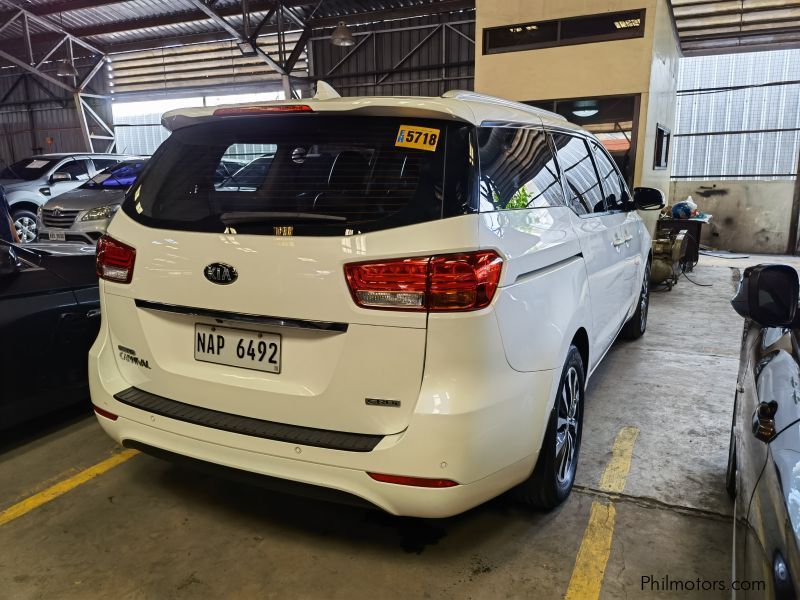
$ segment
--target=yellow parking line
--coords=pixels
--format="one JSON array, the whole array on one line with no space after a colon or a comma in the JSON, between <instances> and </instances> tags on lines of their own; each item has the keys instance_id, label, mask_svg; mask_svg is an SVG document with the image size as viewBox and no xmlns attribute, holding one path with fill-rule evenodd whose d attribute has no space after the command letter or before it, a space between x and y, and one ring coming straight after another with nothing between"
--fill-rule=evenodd
<instances>
[{"instance_id":1,"label":"yellow parking line","mask_svg":"<svg viewBox=\"0 0 800 600\"><path fill-rule=\"evenodd\" d=\"M566 594L564 600L595 600L599 598L605 571L611 548L616 514L613 504L593 500L588 524L581 543ZM600 488L607 492L621 493L624 489L626 480L631 464L633 447L640 431L633 427L624 427L618 432L612 450L612 456L600 479Z\"/></svg>"},{"instance_id":2,"label":"yellow parking line","mask_svg":"<svg viewBox=\"0 0 800 600\"><path fill-rule=\"evenodd\" d=\"M139 453L135 450L127 449L103 461L51 486L44 490L0 512L0 527L57 498L84 483L103 474L113 468L123 463Z\"/></svg>"},{"instance_id":3,"label":"yellow parking line","mask_svg":"<svg viewBox=\"0 0 800 600\"><path fill-rule=\"evenodd\" d=\"M575 564L567 591L564 600L593 600L599 598L603 578L611 546L615 521L615 509L613 505L594 501L592 504L589 522L576 558Z\"/></svg>"},{"instance_id":4,"label":"yellow parking line","mask_svg":"<svg viewBox=\"0 0 800 600\"><path fill-rule=\"evenodd\" d=\"M627 476L629 472L631 464L633 447L639 434L639 429L634 427L623 427L618 433L612 448L612 456L603 473L600 480L599 488L604 491L614 493L622 493L624 489Z\"/></svg>"}]
</instances>

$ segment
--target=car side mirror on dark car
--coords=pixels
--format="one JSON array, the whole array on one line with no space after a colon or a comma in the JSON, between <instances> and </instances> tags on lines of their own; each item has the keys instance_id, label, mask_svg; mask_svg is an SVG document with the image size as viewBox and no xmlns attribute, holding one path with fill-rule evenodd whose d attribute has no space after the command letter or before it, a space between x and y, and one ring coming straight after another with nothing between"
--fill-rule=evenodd
<instances>
[{"instance_id":1,"label":"car side mirror on dark car","mask_svg":"<svg viewBox=\"0 0 800 600\"><path fill-rule=\"evenodd\" d=\"M792 266L776 264L763 264L746 268L740 280L739 287L731 302L734 309L738 314L755 322L764 327L786 327L792 325L797 313L798 299L800 295L800 283L797 272Z\"/></svg>"},{"instance_id":2,"label":"car side mirror on dark car","mask_svg":"<svg viewBox=\"0 0 800 600\"><path fill-rule=\"evenodd\" d=\"M663 192L659 189L646 187L638 187L633 189L633 205L635 209L642 210L660 210L664 208L666 204Z\"/></svg>"},{"instance_id":3,"label":"car side mirror on dark car","mask_svg":"<svg viewBox=\"0 0 800 600\"><path fill-rule=\"evenodd\" d=\"M51 175L50 180L51 183L63 182L68 181L73 181L72 175L66 172L58 171Z\"/></svg>"},{"instance_id":4,"label":"car side mirror on dark car","mask_svg":"<svg viewBox=\"0 0 800 600\"><path fill-rule=\"evenodd\" d=\"M15 274L19 271L19 262L15 251L13 247L4 245L0 245L0 278L1 278Z\"/></svg>"}]
</instances>

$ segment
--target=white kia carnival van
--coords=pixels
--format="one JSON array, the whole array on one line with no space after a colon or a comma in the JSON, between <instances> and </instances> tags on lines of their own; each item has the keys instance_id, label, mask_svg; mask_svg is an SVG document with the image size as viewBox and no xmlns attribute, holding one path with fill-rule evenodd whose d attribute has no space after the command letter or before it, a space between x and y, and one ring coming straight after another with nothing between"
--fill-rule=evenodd
<instances>
[{"instance_id":1,"label":"white kia carnival van","mask_svg":"<svg viewBox=\"0 0 800 600\"><path fill-rule=\"evenodd\" d=\"M150 161L98 245L103 324L90 356L91 397L101 426L121 444L165 457L257 474L265 481L359 499L398 515L441 517L460 513L514 487L522 500L546 509L563 501L572 489L579 452L586 381L619 334L636 339L646 330L650 239L635 209L661 208L661 192L642 188L631 194L606 151L591 135L555 115L524 105L467 92L450 92L439 98L332 98L182 110L165 114L163 124L173 132ZM213 181L221 161L245 165L223 180Z\"/></svg>"}]
</instances>

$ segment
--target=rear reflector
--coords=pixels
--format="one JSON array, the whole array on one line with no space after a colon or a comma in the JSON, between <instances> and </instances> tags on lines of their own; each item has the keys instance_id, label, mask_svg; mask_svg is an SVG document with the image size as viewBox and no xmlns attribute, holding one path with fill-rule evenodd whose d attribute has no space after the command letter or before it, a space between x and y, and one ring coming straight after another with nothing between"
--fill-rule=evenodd
<instances>
[{"instance_id":1,"label":"rear reflector","mask_svg":"<svg viewBox=\"0 0 800 600\"><path fill-rule=\"evenodd\" d=\"M98 241L96 257L96 273L102 279L118 283L130 283L132 279L136 253L135 249L104 234Z\"/></svg>"},{"instance_id":2,"label":"rear reflector","mask_svg":"<svg viewBox=\"0 0 800 600\"><path fill-rule=\"evenodd\" d=\"M313 112L309 105L292 104L290 105L245 106L235 107L227 107L216 109L213 114L215 116L237 116L279 113Z\"/></svg>"},{"instance_id":3,"label":"rear reflector","mask_svg":"<svg viewBox=\"0 0 800 600\"><path fill-rule=\"evenodd\" d=\"M458 486L457 482L445 479L435 479L383 474L373 473L367 473L374 480L386 483L418 487L433 488L446 488Z\"/></svg>"},{"instance_id":4,"label":"rear reflector","mask_svg":"<svg viewBox=\"0 0 800 600\"><path fill-rule=\"evenodd\" d=\"M118 416L110 412L96 406L96 405L92 405L95 413L112 421L116 421L118 418Z\"/></svg>"},{"instance_id":5,"label":"rear reflector","mask_svg":"<svg viewBox=\"0 0 800 600\"><path fill-rule=\"evenodd\" d=\"M366 308L392 310L440 312L478 310L489 305L497 289L502 268L502 258L493 250L466 253L350 264L345 265L345 275L353 298L357 305Z\"/></svg>"}]
</instances>

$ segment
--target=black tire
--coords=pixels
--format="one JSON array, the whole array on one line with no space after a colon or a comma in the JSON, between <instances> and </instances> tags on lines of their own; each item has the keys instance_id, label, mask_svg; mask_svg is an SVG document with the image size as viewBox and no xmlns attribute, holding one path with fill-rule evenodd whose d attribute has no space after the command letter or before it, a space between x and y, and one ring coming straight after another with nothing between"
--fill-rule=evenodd
<instances>
[{"instance_id":1,"label":"black tire","mask_svg":"<svg viewBox=\"0 0 800 600\"><path fill-rule=\"evenodd\" d=\"M651 264L649 260L646 265L645 271L636 311L629 321L625 324L620 334L623 339L630 340L635 340L643 336L646 330L649 307L649 298L650 294L649 283L651 268Z\"/></svg>"},{"instance_id":2,"label":"black tire","mask_svg":"<svg viewBox=\"0 0 800 600\"><path fill-rule=\"evenodd\" d=\"M734 401L734 409L730 433L728 459L726 471L726 491L731 500L736 500L737 490L736 477L738 465L735 442L735 434L734 432L738 399L738 392Z\"/></svg>"},{"instance_id":3,"label":"black tire","mask_svg":"<svg viewBox=\"0 0 800 600\"><path fill-rule=\"evenodd\" d=\"M514 489L514 495L520 502L536 508L551 509L562 503L569 495L574 483L580 447L584 406L585 384L584 364L576 346L571 346L568 353L562 373L553 409L550 415L547 428L537 463L530 477ZM569 390L575 389L574 396ZM571 451L571 456L564 454Z\"/></svg>"},{"instance_id":4,"label":"black tire","mask_svg":"<svg viewBox=\"0 0 800 600\"><path fill-rule=\"evenodd\" d=\"M16 209L11 208L12 220L17 231L17 235L22 243L31 243L36 241L38 237L38 226L37 215L32 211L25 209Z\"/></svg>"}]
</instances>

